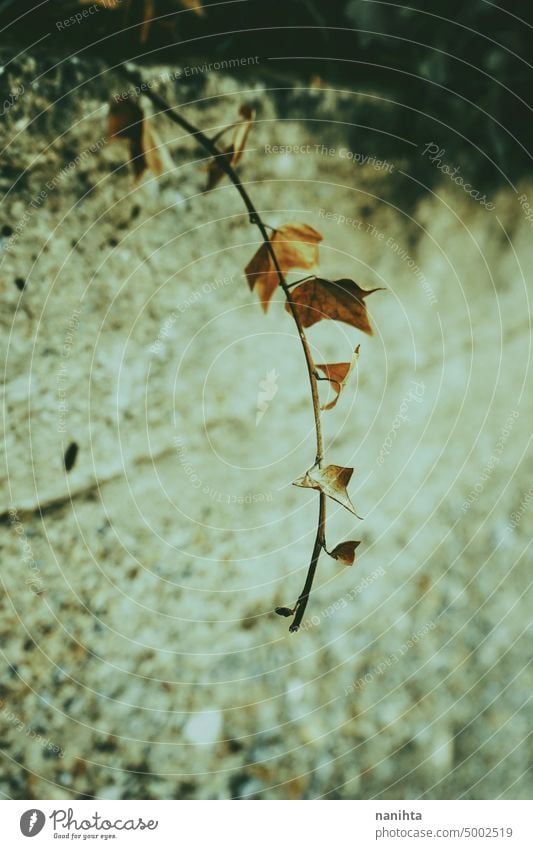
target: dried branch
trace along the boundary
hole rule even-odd
[[[266,249],[270,255],[278,278],[279,284],[285,295],[288,308],[295,322],[304,353],[311,391],[316,440],[316,451],[315,466],[321,468],[324,457],[324,452],[320,413],[320,403],[315,366],[306,336],[296,308],[291,299],[290,292],[268,233],[268,226],[263,221],[230,161],[211,139],[198,128],[169,105],[158,93],[147,87],[139,74],[126,65],[120,65],[119,70],[123,76],[139,90],[164,114],[173,122],[181,127],[188,133],[212,156],[218,161],[220,169],[224,171],[238,192],[245,206],[249,216],[249,221],[259,229]],[[305,582],[294,608],[294,618],[289,629],[292,633],[299,629],[309,598],[320,554],[325,544],[326,496],[321,490],[319,496],[319,511],[315,541]]]

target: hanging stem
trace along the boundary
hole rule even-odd
[[[320,415],[320,403],[314,363],[307,338],[295,307],[290,296],[290,288],[285,279],[267,231],[268,227],[263,221],[235,170],[213,141],[198,128],[174,109],[156,92],[144,85],[140,75],[125,65],[120,65],[119,70],[127,80],[140,90],[159,109],[172,121],[181,127],[198,141],[201,146],[212,156],[217,158],[220,166],[235,187],[241,197],[249,215],[249,221],[259,229],[264,243],[273,261],[280,286],[284,293],[299,334],[305,358],[311,390],[316,440],[316,453],[315,466],[321,467],[324,456],[323,440]],[[316,537],[304,586],[294,608],[294,619],[289,629],[293,633],[299,629],[309,598],[320,554],[325,542],[326,496],[319,491],[319,510]]]

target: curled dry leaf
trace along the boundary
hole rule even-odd
[[[304,328],[309,327],[321,320],[330,319],[344,322],[370,335],[373,333],[367,314],[365,297],[381,289],[363,290],[352,280],[343,278],[333,281],[316,277],[304,282],[291,292],[291,300],[296,309],[300,321]],[[285,308],[290,311],[288,303]]]
[[[312,269],[318,262],[318,246],[323,237],[320,233],[309,225],[298,223],[288,223],[273,232],[270,238],[270,243],[275,253],[280,268],[283,274],[295,269]],[[245,272],[250,288],[256,290],[265,312],[275,290],[279,284],[279,280],[273,260],[267,245],[263,243],[246,267]]]
[[[331,557],[341,562],[345,565],[353,565],[355,558],[355,550],[360,545],[360,541],[347,541],[337,545],[332,551],[328,553]]]
[[[294,614],[294,610],[286,607],[279,607],[275,608],[275,613],[281,616],[285,617],[289,617],[293,615]]]
[[[306,488],[310,488],[318,490],[339,503],[359,518],[349,497],[347,490],[347,486],[354,472],[354,468],[348,468],[335,465],[329,465],[321,469],[315,466],[308,471],[304,475],[293,482],[293,485]]]
[[[162,158],[155,136],[150,128],[148,120],[139,104],[129,98],[110,101],[108,123],[108,141],[122,139],[128,142],[131,162],[136,180],[139,180],[148,168],[158,176],[164,171]]]
[[[340,395],[346,384],[358,358],[360,346],[358,344],[353,353],[351,363],[317,364],[316,368],[321,370],[329,382],[336,393],[335,397],[327,404],[321,407],[322,410],[329,410],[335,407]]]
[[[224,176],[225,172],[221,164],[221,160],[224,159],[233,167],[239,162],[242,157],[248,136],[252,126],[255,115],[255,110],[248,106],[244,105],[240,109],[239,113],[242,119],[236,126],[231,144],[218,156],[211,160],[206,169],[208,173],[206,191],[213,189],[221,180]]]

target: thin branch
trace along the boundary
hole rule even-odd
[[[220,130],[220,131],[210,138],[214,145],[230,130],[235,128],[239,122],[235,122]]]
[[[295,606],[295,616],[289,628],[290,632],[296,632],[299,628],[306,609],[312,587],[318,562],[322,548],[325,548],[326,497],[321,491],[319,494],[319,512],[317,532],[310,563],[304,586]]]
[[[247,210],[250,223],[256,225],[260,232],[264,243],[272,259],[279,281],[298,331],[306,362],[311,391],[316,439],[316,453],[315,466],[321,467],[324,456],[324,452],[320,413],[320,403],[314,363],[308,341],[296,309],[290,297],[290,288],[286,281],[267,231],[268,227],[263,221],[235,170],[213,141],[198,128],[174,109],[156,92],[145,86],[140,75],[125,65],[121,65],[118,70],[159,109],[172,121],[180,126],[196,139],[207,152],[218,159],[219,164],[237,190]],[[309,598],[320,554],[324,545],[326,510],[326,496],[319,491],[319,511],[317,531],[311,559],[303,589],[295,605],[295,617],[289,629],[292,633],[297,631],[301,623]]]
[[[314,278],[316,276],[314,275],[309,275],[307,276],[299,279],[288,284],[287,283],[287,288],[289,289],[293,288],[301,283]]]

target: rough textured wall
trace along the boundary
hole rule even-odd
[[[259,242],[229,184],[203,196],[202,152],[170,124],[154,122],[169,155],[169,172],[133,186],[124,146],[104,144],[108,83],[99,78],[100,67],[75,63],[27,93],[5,116],[8,139],[2,208],[3,260],[0,270],[6,449],[2,469],[2,685],[3,793],[9,797],[198,798],[529,797],[527,697],[532,688],[528,618],[531,602],[526,554],[531,535],[531,468],[525,463],[532,404],[525,391],[530,352],[526,269],[532,264],[531,228],[510,190],[499,190],[490,213],[443,178],[436,195],[421,195],[410,214],[402,211],[400,162],[356,166],[342,150],[367,156],[350,142],[351,100],[318,90],[312,95],[317,122],[279,120],[276,105],[261,88],[211,76],[199,98],[166,85],[168,97],[192,100],[187,114],[212,130],[233,116],[243,97],[261,106],[242,174],[269,224],[300,218],[323,231],[322,262],[328,273],[387,288],[368,303],[376,332],[372,339],[327,321],[309,332],[316,361],[342,360],[357,341],[362,351],[353,385],[324,420],[329,460],[356,467],[352,496],[365,523],[331,508],[331,540],[361,536],[358,564],[348,571],[324,557],[304,630],[291,636],[272,608],[292,601],[301,587],[314,532],[316,499],[289,483],[314,461],[312,420],[305,368],[291,321],[278,301],[265,317],[241,272]],[[273,371],[277,391],[256,425],[260,384]],[[267,153],[268,144],[310,145],[310,152]],[[71,441],[80,445],[74,468],[66,473],[62,457]]]

